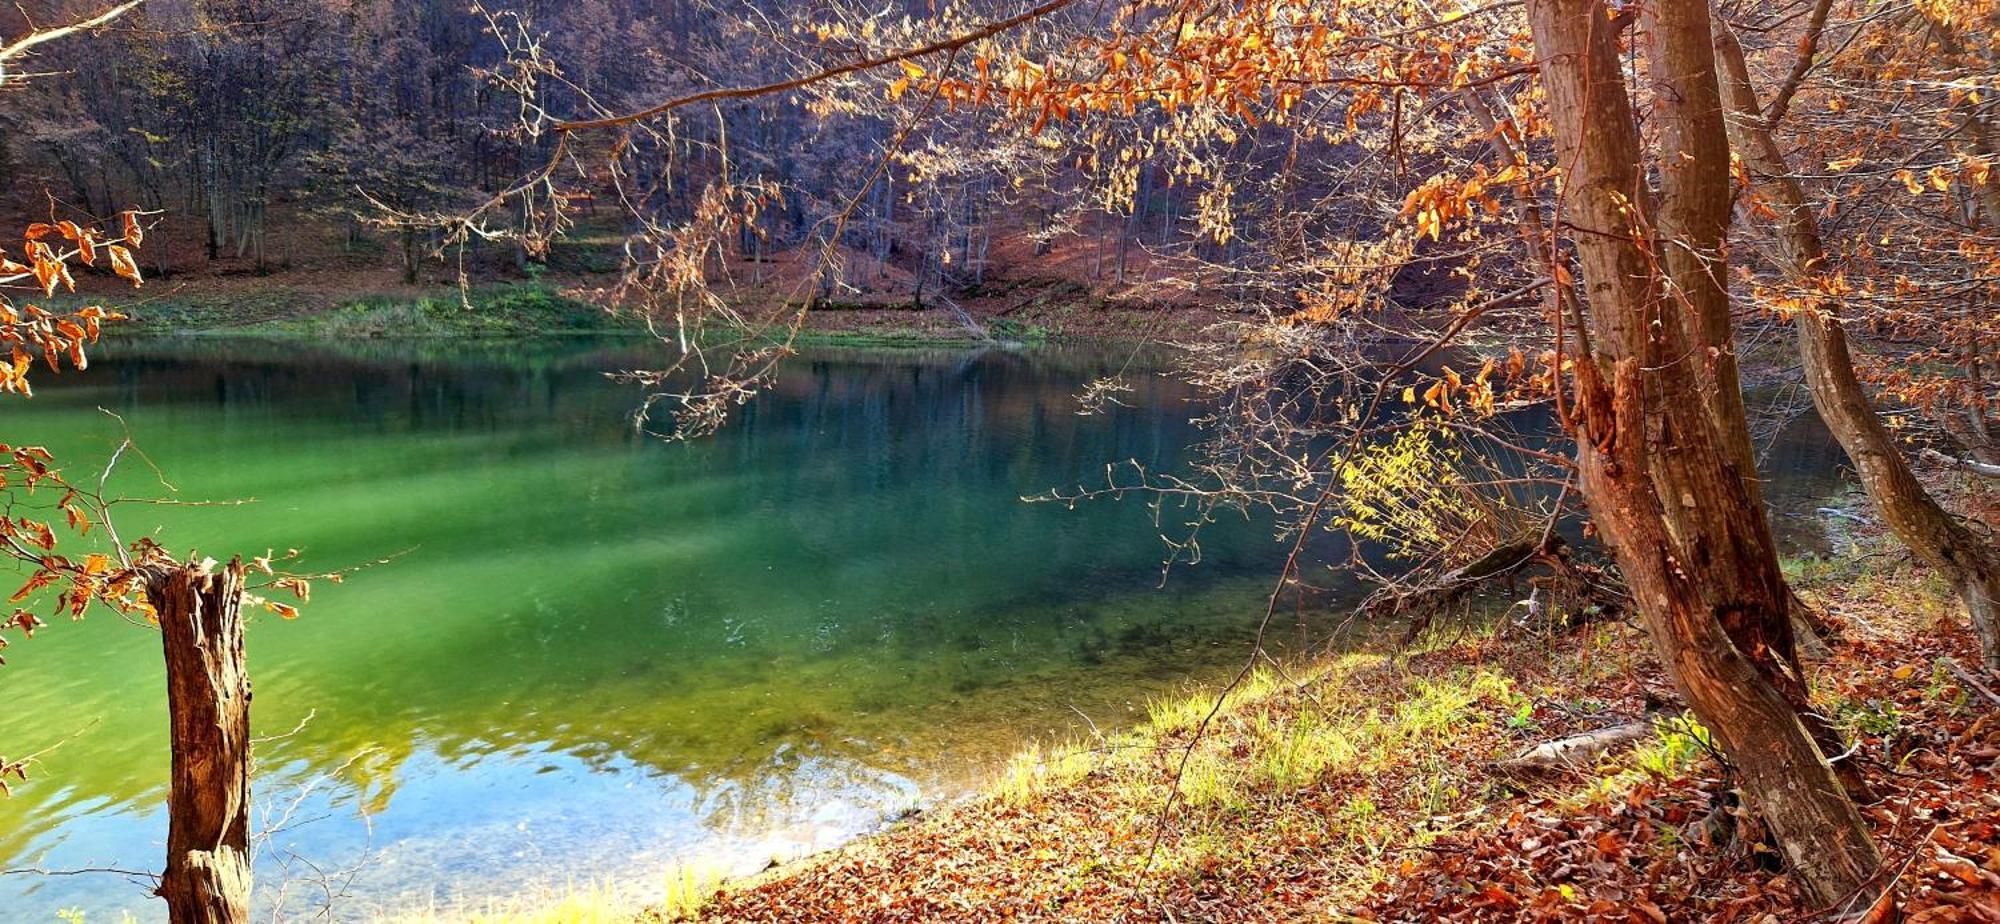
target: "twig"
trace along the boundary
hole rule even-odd
[[[1050,0],[1010,18],[993,22],[974,30],[937,42],[833,67],[805,77],[757,86],[708,90],[673,99],[632,113],[595,119],[558,122],[552,128],[561,133],[617,126],[644,120],[686,106],[707,101],[755,97],[807,87],[843,75],[870,70],[891,64],[943,52],[953,52],[982,39],[997,35],[1014,27],[1051,14],[1074,4],[1078,0]]]
[[[316,708],[310,710],[306,716],[302,717],[295,727],[290,731],[279,735],[258,737],[253,737],[251,741],[253,745],[291,738],[301,732],[306,726],[311,721],[316,717]]]
[[[1979,693],[1990,703],[1996,707],[2000,707],[2000,694],[1996,694],[1993,690],[1983,684],[1972,674],[1951,657],[1946,657],[1940,660],[1962,683],[1970,689]]]
[[[155,881],[159,880],[156,873],[109,867],[95,867],[53,870],[40,867],[21,867],[17,868],[0,869],[0,876],[17,875],[35,875],[53,877],[63,877],[93,874],[115,874],[137,879]]]
[[[0,48],[0,64],[18,57],[40,44],[104,25],[139,6],[143,0],[130,0],[123,4],[112,8],[96,16],[63,26],[46,29],[38,29],[8,45]]]
[[[1068,707],[1087,723],[1090,728],[1093,737],[1100,742],[1104,740],[1104,736],[1095,722],[1085,713],[1073,704],[1068,704]]]

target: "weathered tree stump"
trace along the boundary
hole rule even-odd
[[[167,863],[157,893],[166,900],[172,924],[242,924],[249,920],[250,868],[247,846],[249,809],[249,704],[251,693],[245,662],[241,606],[246,576],[240,558],[213,573],[193,564],[161,567],[150,575],[146,595],[158,614],[165,655],[172,755]]]

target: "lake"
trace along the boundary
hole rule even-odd
[[[126,536],[157,526],[163,545],[217,556],[299,548],[306,571],[382,562],[317,588],[299,620],[254,617],[247,642],[255,696],[259,900],[300,914],[332,903],[338,916],[485,899],[614,877],[654,883],[677,861],[745,870],[847,840],[905,812],[969,793],[1024,744],[1134,723],[1151,699],[1240,665],[1283,552],[1264,521],[1228,518],[1205,531],[1200,565],[1161,570],[1178,511],[1156,516],[1140,499],[1077,506],[1023,503],[1022,496],[1102,480],[1105,464],[1130,459],[1171,470],[1197,437],[1195,393],[1163,374],[1159,356],[1107,344],[997,349],[809,349],[715,438],[668,443],[630,426],[638,396],[603,373],[663,364],[659,349],[630,340],[342,346],[196,337],[107,344],[88,373],[39,376],[37,398],[3,405],[7,440],[49,445],[76,475],[99,466],[122,432],[117,412],[159,473],[133,458],[112,479],[115,494],[251,504],[119,508]],[[158,633],[102,613],[11,646],[0,672],[0,754],[53,748],[0,807],[0,867],[158,869],[165,836],[166,723]],[[93,921],[163,920],[165,906],[116,872],[62,877],[0,876],[0,918],[44,921],[76,908]],[[1838,487],[1839,454],[1808,417],[1776,438],[1772,498],[1794,543],[1818,534],[1809,509]],[[1075,398],[1086,382],[1129,366],[1138,370],[1121,406],[1085,417]]]

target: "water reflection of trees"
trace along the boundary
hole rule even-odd
[[[1078,416],[1076,391],[1126,364],[1122,349],[808,351],[714,440],[664,445],[628,425],[637,398],[602,373],[646,365],[649,347],[628,341],[422,348],[196,340],[118,345],[116,360],[52,385],[29,414],[55,438],[85,427],[97,403],[122,409],[178,480],[200,483],[204,459],[273,459],[261,506],[230,512],[231,538],[300,537],[315,560],[337,565],[415,546],[421,551],[324,594],[304,622],[251,636],[262,731],[288,728],[310,708],[319,715],[299,736],[267,744],[261,759],[296,776],[325,772],[364,748],[379,748],[349,772],[348,804],[393,812],[398,782],[422,754],[464,765],[553,749],[606,769],[628,760],[692,790],[711,824],[786,824],[834,789],[882,808],[1005,755],[1020,738],[1069,728],[1076,706],[1099,720],[1122,721],[1136,696],[1233,658],[1275,550],[1257,523],[1236,523],[1207,538],[1207,563],[1152,595],[1163,551],[1135,504],[1071,511],[1017,502],[1020,495],[1099,478],[1104,463],[1129,458],[1169,469],[1195,437],[1186,387],[1146,374],[1102,417]],[[105,723],[69,744],[50,777],[7,802],[0,857],[18,858],[76,814],[145,810],[160,800],[160,715],[78,681],[17,686],[51,698],[15,714],[48,716],[45,738],[61,737],[80,714],[102,714]],[[105,675],[145,685],[150,640],[94,646],[85,633],[130,630],[95,622],[50,632],[6,670],[60,672],[64,659],[98,658]],[[1823,498],[1835,450],[1806,421],[1776,442],[1770,467],[1775,503]],[[277,475],[278,461],[345,453],[336,468]],[[168,514],[175,527],[221,539],[215,524],[196,511]],[[343,507],[349,493],[378,498],[371,506]]]
[[[332,564],[417,546],[422,551],[341,588],[326,588],[306,622],[254,636],[261,727],[288,726],[310,706],[319,716],[296,737],[267,744],[263,760],[298,776],[323,772],[364,748],[378,749],[349,770],[356,806],[381,810],[413,756],[432,752],[447,762],[503,759],[510,748],[546,745],[603,765],[625,757],[715,795],[718,817],[767,817],[795,810],[813,785],[938,777],[940,763],[995,758],[1014,740],[994,729],[1047,730],[1067,722],[1069,702],[1032,691],[1048,684],[1087,706],[1201,667],[1204,648],[1230,636],[1234,611],[1218,597],[1187,596],[1169,608],[1120,602],[1157,579],[1145,530],[1114,537],[1103,519],[1019,504],[1019,494],[1076,479],[1109,459],[1136,457],[1166,465],[1187,437],[1185,392],[1164,380],[1149,382],[1106,418],[1078,417],[1072,396],[1081,383],[1125,363],[1125,353],[1098,350],[825,352],[802,356],[736,427],[703,445],[664,446],[624,424],[634,398],[601,374],[643,362],[643,347],[567,342],[523,355],[426,357],[399,352],[200,340],[119,345],[119,360],[53,388],[37,427],[71,428],[97,403],[124,409],[179,479],[200,490],[204,456],[353,456],[341,465],[371,473],[353,489],[404,500],[380,524],[309,508],[328,473],[309,467],[243,488],[266,502],[231,514],[229,537],[283,531]],[[112,724],[73,743],[62,768],[71,787],[33,786],[9,806],[29,820],[0,834],[0,854],[18,856],[73,812],[149,806],[158,800],[154,715],[116,703],[117,691],[71,689]],[[55,634],[19,669],[80,654]],[[168,512],[174,528],[221,540],[198,511]],[[783,558],[782,577],[726,567],[762,557]],[[782,756],[809,753],[811,773],[791,780]]]

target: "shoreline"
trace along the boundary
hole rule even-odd
[[[1674,695],[1639,629],[1617,620],[1550,634],[1487,616],[1437,626],[1407,649],[1385,644],[1261,667],[1227,696],[1199,740],[1194,733],[1216,702],[1215,685],[1149,702],[1138,726],[1078,740],[1027,746],[980,791],[916,811],[845,843],[736,877],[678,868],[664,872],[668,895],[642,904],[610,883],[592,891],[479,910],[449,909],[381,920],[548,924],[579,921],[1262,920],[1420,921],[1439,908],[1589,918],[1638,910],[1665,920],[1704,919],[1734,907],[1751,919],[1804,920],[1813,914],[1791,882],[1755,870],[1757,847],[1716,826],[1728,786],[1699,726],[1676,715]],[[1850,736],[1888,807],[1918,805],[1940,818],[2000,818],[2000,803],[1981,792],[1994,777],[2000,730],[1985,728],[1979,695],[1952,672],[1978,650],[1947,596],[1920,568],[1885,560],[1881,535],[1869,530],[1832,556],[1789,560],[1786,569],[1804,597],[1841,630],[1830,659],[1811,666],[1816,700]],[[1637,721],[1651,726],[1633,741],[1559,773],[1520,775],[1500,763],[1538,744]],[[1869,813],[1886,852],[1917,858],[1936,844],[1880,808]],[[2000,899],[1992,886],[1950,881],[1917,894],[1918,907]],[[2000,864],[2000,825],[1959,832],[1976,863]],[[1181,773],[1175,812],[1164,824],[1159,810],[1175,772]],[[1935,762],[1924,777],[1895,771],[1913,760]]]
[[[1618,820],[1697,834],[1723,787],[1699,726],[1654,708],[1676,699],[1639,631],[1621,623],[1584,627],[1565,637],[1539,636],[1490,623],[1440,627],[1410,649],[1357,652],[1261,670],[1227,696],[1201,741],[1193,733],[1215,701],[1213,689],[1152,706],[1140,727],[1088,741],[1028,748],[985,792],[848,844],[720,888],[693,919],[719,921],[930,919],[1012,920],[1422,920],[1425,907],[1563,908],[1582,916],[1597,900],[1567,889],[1562,865],[1511,855],[1528,876],[1476,886],[1454,863],[1467,851],[1572,837],[1579,853],[1624,860],[1621,907],[1657,907],[1671,920],[1703,918],[1722,905],[1751,898],[1761,911],[1791,921],[1809,910],[1783,881],[1759,895],[1753,880],[1721,877],[1665,842],[1649,845],[1622,836],[1616,852],[1591,842]],[[1859,740],[1860,752],[1888,758],[1910,746],[1897,737],[1923,727],[1978,737],[1976,694],[1954,679],[1946,665],[1976,663],[1976,645],[1924,573],[1878,562],[1857,549],[1837,557],[1791,563],[1800,590],[1845,630],[1830,661],[1813,667],[1819,699]],[[1499,762],[1537,744],[1649,718],[1654,727],[1633,746],[1552,776],[1521,779],[1499,769]],[[1991,779],[1977,755],[1952,761],[1944,781],[1897,778],[1884,759],[1870,776],[1885,792],[1951,801],[1951,779]],[[1157,810],[1177,769],[1181,780],[1174,820],[1162,823]],[[1887,849],[1907,848],[1913,834],[1887,822],[1877,829]],[[685,906],[650,908],[638,920],[689,920]],[[1955,808],[1973,817],[1993,807],[1968,792]],[[839,901],[844,894],[882,903],[866,911]],[[1751,859],[1753,848],[1717,843],[1710,847]],[[1664,873],[1664,882],[1640,883],[1639,866]],[[1899,703],[1893,728],[1879,703]]]
[[[717,875],[700,863],[661,871],[664,898],[635,899],[629,884],[607,882],[490,907],[384,915],[386,921],[748,921],[920,919],[1166,920],[1190,907],[1202,921],[1326,916],[1338,920],[1396,920],[1397,907],[1560,908],[1584,916],[1596,901],[1560,870],[1517,848],[1523,840],[1563,844],[1573,862],[1650,864],[1665,884],[1609,878],[1626,907],[1653,907],[1674,921],[1740,906],[1787,921],[1807,912],[1782,878],[1766,891],[1666,849],[1707,835],[1708,803],[1724,796],[1719,774],[1697,726],[1658,724],[1634,746],[1558,779],[1516,780],[1495,771],[1496,761],[1543,741],[1647,719],[1654,700],[1674,698],[1640,633],[1624,623],[1597,624],[1560,637],[1503,632],[1479,621],[1449,626],[1410,649],[1363,651],[1268,668],[1230,695],[1201,741],[1192,734],[1216,700],[1213,690],[1150,703],[1139,726],[1084,741],[1030,745],[985,788],[887,821],[852,840],[744,875]],[[1800,590],[1848,632],[1815,675],[1827,709],[1862,738],[1862,753],[1892,768],[1914,725],[2000,747],[1965,711],[1974,693],[1952,679],[1947,663],[1977,663],[1969,633],[1924,573],[1881,560],[1882,536],[1841,519],[1834,557],[1791,563]],[[109,339],[191,338],[504,340],[525,337],[650,339],[645,329],[576,325],[603,310],[540,283],[479,290],[498,323],[436,299],[357,298],[319,312],[240,325],[195,324],[192,316],[113,329]],[[1992,777],[1975,752],[1918,781],[1889,775],[1880,787],[1969,816],[1991,811],[1964,782]],[[800,344],[880,349],[980,347],[982,342],[913,331],[809,330]],[[1619,833],[1617,851],[1558,840],[1580,826]],[[1505,843],[1512,869],[1451,866]],[[1630,834],[1648,825],[1672,829],[1672,845],[1640,845]],[[1749,863],[1756,848],[1722,841],[1701,847]],[[1906,832],[1877,831],[1886,848],[1919,851]],[[1164,824],[1158,810],[1176,773],[1178,812]],[[1096,335],[1045,334],[1027,344],[1104,339]],[[2000,864],[2000,834],[1981,841]]]
[[[201,336],[238,335],[426,338],[486,336],[651,336],[644,321],[607,304],[603,276],[555,276],[474,282],[463,288],[444,284],[384,285],[298,272],[280,272],[250,280],[233,276],[169,277],[119,303],[128,320],[107,327],[106,337],[145,335]],[[1035,343],[1053,339],[1141,340],[1186,337],[1223,318],[1227,312],[1193,305],[1120,299],[1055,280],[997,285],[991,297],[967,297],[955,305],[976,329],[944,307],[882,301],[835,302],[810,311],[801,342],[879,345],[985,345],[995,342]],[[789,307],[774,312],[767,306],[787,304],[762,287],[745,286],[724,290],[725,297],[749,316],[787,314]],[[64,296],[51,300],[51,306],[77,307],[100,300]],[[1035,292],[1025,301],[1014,298],[1022,289]]]

